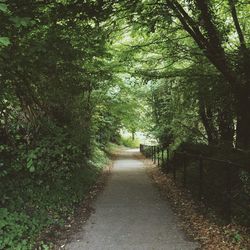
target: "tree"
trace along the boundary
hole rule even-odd
[[[236,8],[235,1],[230,0],[226,3],[224,1],[222,7],[216,7],[216,2],[198,0],[191,3],[176,1],[166,1],[167,7],[180,22],[185,31],[191,36],[205,55],[230,84],[235,99],[237,118],[237,146],[241,148],[249,148],[250,144],[250,134],[249,130],[250,120],[250,114],[246,108],[250,105],[250,93],[249,70],[247,69],[249,65],[249,51],[243,31],[240,24]],[[229,10],[231,15],[226,17],[234,21],[234,28],[231,24],[227,27],[229,30],[226,34],[219,19],[219,14]],[[233,51],[224,48],[236,41],[231,39],[229,35],[233,33],[238,35],[238,45]],[[242,16],[243,12],[241,3],[238,4]],[[247,6],[244,11],[247,11]]]
[[[132,1],[121,4],[128,9],[127,19],[135,28],[140,33],[148,34],[155,39],[136,48],[143,49],[148,45],[161,46],[162,50],[177,51],[182,51],[181,58],[177,56],[176,60],[185,61],[184,56],[188,54],[192,57],[203,55],[224,79],[222,85],[227,84],[229,85],[231,101],[232,108],[235,112],[237,122],[236,131],[236,146],[240,148],[248,148],[250,144],[250,133],[248,128],[250,121],[250,114],[246,109],[249,105],[249,62],[248,33],[246,28],[248,25],[248,20],[244,18],[249,9],[249,5],[239,1],[206,1],[201,0],[189,1],[179,1],[175,0],[161,1],[149,0],[151,1]],[[220,117],[223,119],[230,116]],[[221,85],[221,90],[225,87]],[[172,54],[171,59],[175,56]]]

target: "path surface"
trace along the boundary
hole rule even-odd
[[[87,223],[83,226],[82,230],[75,235],[71,243],[66,246],[66,250],[162,250],[184,250],[195,249],[198,245],[188,240],[177,225],[178,221],[166,201],[162,200],[157,189],[152,184],[145,171],[142,161],[135,159],[139,152],[134,150],[123,150],[115,162],[112,175],[104,192],[99,195],[94,205],[96,211],[91,216]]]

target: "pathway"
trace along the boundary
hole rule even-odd
[[[71,243],[66,246],[66,250],[183,250],[196,249],[197,244],[188,240],[178,226],[178,221],[167,202],[161,198],[158,191],[152,184],[150,179],[147,175],[142,161],[138,160],[135,155],[140,153],[134,150],[123,150],[115,162],[111,177],[103,193],[100,194],[94,205],[96,211],[91,216],[80,232],[75,235]]]

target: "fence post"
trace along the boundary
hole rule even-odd
[[[203,160],[201,156],[199,158],[199,199],[201,202],[203,195]]]
[[[187,155],[183,154],[183,186],[186,187],[186,183],[187,171],[186,160],[186,156]]]
[[[232,201],[231,184],[232,186],[231,180],[231,176],[232,172],[231,174],[232,167],[230,162],[229,161],[227,165],[226,163],[227,176],[226,193],[227,198],[226,203],[226,214],[228,223],[231,223],[231,214],[232,210],[231,212],[232,206]]]
[[[154,152],[153,151],[153,146],[151,146],[151,160],[153,161]]]

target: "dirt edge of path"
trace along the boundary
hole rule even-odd
[[[168,176],[164,173],[148,159],[142,156],[137,157],[141,159],[146,167],[147,173],[152,180],[153,184],[158,188],[163,198],[168,200],[174,212],[180,220],[182,229],[186,232],[187,236],[191,238],[192,240],[197,241],[201,244],[201,249],[208,250],[250,250],[250,238],[246,228],[231,224],[224,226],[219,226],[204,216],[199,210],[198,206],[182,188],[175,185],[171,177]]]

